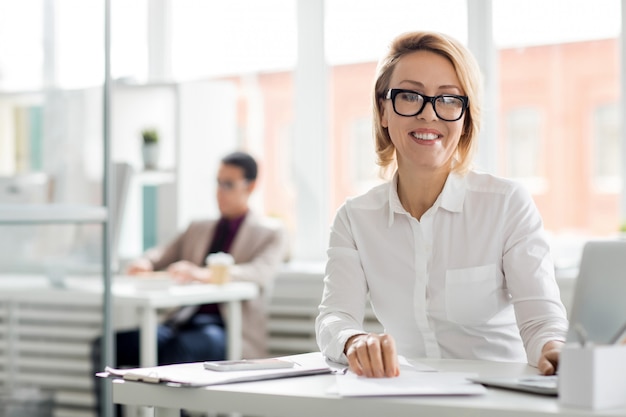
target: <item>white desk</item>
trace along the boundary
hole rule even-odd
[[[142,367],[153,366],[157,364],[157,337],[156,333],[159,310],[188,305],[197,305],[211,303],[226,303],[228,312],[227,347],[227,357],[233,359],[240,359],[242,352],[242,318],[241,301],[256,298],[258,294],[258,286],[252,283],[236,282],[220,285],[196,284],[188,285],[173,285],[163,288],[146,289],[137,287],[135,279],[122,279],[118,277],[113,281],[112,292],[114,305],[136,307],[140,320],[140,358]],[[87,286],[82,282],[68,284],[68,288],[72,289],[96,291],[100,296],[102,292],[102,286]]]
[[[185,388],[114,380],[113,386],[113,402],[130,405],[147,405],[157,407],[157,416],[178,416],[178,409],[183,408],[193,411],[209,411],[219,413],[239,412],[245,415],[280,417],[343,417],[350,416],[369,417],[392,416],[397,417],[434,416],[447,417],[470,416],[495,417],[600,416],[626,416],[626,409],[593,412],[585,410],[561,407],[555,398],[489,388],[486,395],[471,397],[402,397],[342,398],[326,392],[334,383],[334,375],[317,376],[243,383],[203,388]],[[446,371],[476,372],[486,376],[504,376],[536,373],[535,369],[523,364],[515,364],[453,360],[422,360],[422,362]]]
[[[140,358],[142,367],[153,366],[157,364],[157,344],[156,329],[159,310],[184,305],[195,305],[209,303],[227,303],[228,307],[229,323],[227,331],[228,348],[228,357],[234,359],[240,358],[242,346],[241,335],[242,326],[241,301],[258,297],[258,288],[255,284],[239,282],[226,284],[221,286],[201,284],[193,285],[174,285],[167,287],[149,289],[137,286],[135,280],[115,277],[112,287],[112,292],[114,307],[132,307],[138,311],[141,340]],[[20,276],[14,280],[4,279],[0,282],[0,297],[7,300],[26,301],[45,301],[61,305],[66,303],[90,305],[98,305],[102,300],[102,282],[92,277],[72,277],[65,280],[66,288],[56,288],[50,285],[46,277]]]

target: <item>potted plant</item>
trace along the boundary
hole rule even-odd
[[[143,139],[142,152],[144,167],[146,170],[150,170],[158,168],[159,150],[159,135],[157,130],[153,128],[146,128],[141,131],[142,139]]]

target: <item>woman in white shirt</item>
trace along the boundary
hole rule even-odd
[[[346,202],[338,211],[331,230],[324,292],[316,325],[319,348],[329,359],[347,363],[356,374],[374,377],[399,375],[397,354],[407,357],[456,358],[502,361],[527,361],[545,374],[554,374],[567,328],[566,312],[561,302],[541,218],[529,194],[518,183],[470,170],[480,123],[480,72],[474,58],[458,41],[437,33],[418,32],[401,35],[392,43],[389,53],[379,64],[373,100],[376,148],[379,164],[384,171],[394,173],[390,181]],[[366,333],[361,326],[368,297],[385,334]]]

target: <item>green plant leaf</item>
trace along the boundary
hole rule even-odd
[[[157,130],[152,128],[148,129],[143,129],[141,133],[142,134],[143,142],[147,144],[148,143],[158,143],[159,139],[159,135]]]

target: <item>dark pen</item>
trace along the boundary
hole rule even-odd
[[[610,340],[609,344],[618,344],[623,341],[625,341],[626,335],[626,324],[622,325],[614,337]]]

